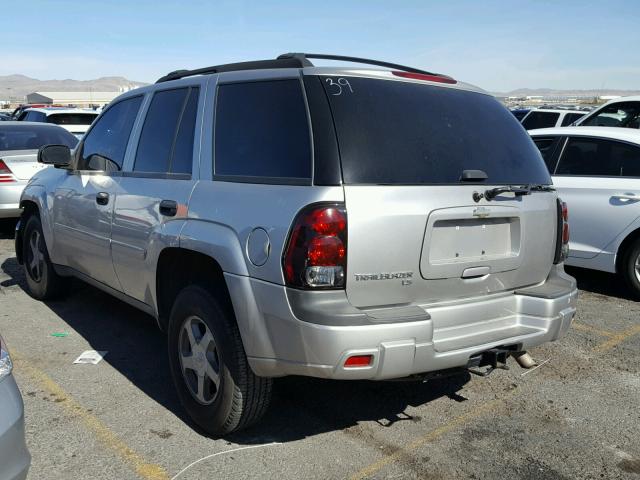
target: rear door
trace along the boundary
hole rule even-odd
[[[507,291],[544,281],[552,264],[555,246],[556,197],[554,192],[538,192],[516,198],[513,193],[503,193],[491,201],[474,199],[474,193],[483,193],[491,187],[534,183],[549,184],[550,178],[538,150],[510,112],[488,95],[420,82],[395,81],[356,77],[327,76],[323,82],[332,108],[340,150],[348,221],[347,294],[351,303],[360,307],[409,303],[427,303]],[[461,180],[464,170],[482,170],[489,179],[466,182]]]
[[[162,230],[174,232],[176,237],[187,213],[188,200],[197,177],[193,174],[199,152],[196,141],[196,124],[198,116],[201,87],[199,83],[193,85],[156,91],[151,98],[139,136],[132,162],[117,180],[118,187],[111,235],[113,264],[125,294],[147,303],[151,303],[150,292],[145,278],[151,278],[152,268],[147,259],[157,259],[154,255],[148,255],[151,248],[157,247]]]
[[[602,251],[624,230],[640,216],[640,146],[608,139],[576,136],[569,137],[560,157],[553,179],[560,196],[568,204],[570,219],[571,236],[569,256],[581,258],[592,258]]]

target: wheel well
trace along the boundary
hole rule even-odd
[[[640,227],[632,232],[623,240],[618,249],[616,257],[616,272],[620,272],[621,263],[628,249],[634,244],[636,240],[640,239]]]
[[[22,237],[25,221],[29,216],[34,215],[39,215],[39,211],[38,207],[36,203],[28,200],[21,202],[21,207],[23,210],[21,217],[20,225],[17,233],[16,231],[16,236]],[[23,260],[22,241],[16,241],[15,243],[16,257],[19,264],[22,264]]]
[[[215,259],[199,252],[178,248],[167,248],[162,251],[159,258],[156,273],[156,289],[159,325],[166,330],[172,306],[179,292],[185,287],[193,284],[197,284],[207,289],[232,310],[232,305],[222,269]]]

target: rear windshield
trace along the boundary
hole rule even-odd
[[[75,113],[61,113],[59,114],[50,114],[47,118],[47,122],[56,124],[61,125],[90,125],[97,116],[97,114],[93,114],[89,113],[85,114]]]
[[[489,184],[504,184],[551,183],[549,175],[537,148],[512,114],[491,96],[455,89],[405,82],[352,77],[321,77],[331,106],[336,127],[343,171],[343,181],[348,184],[459,184],[463,170],[483,170],[487,175]]]
[[[77,138],[67,131],[59,127],[43,125],[12,125],[0,124],[0,151],[21,150],[38,149],[42,146],[52,144],[65,145],[70,148],[74,148],[78,142]]]

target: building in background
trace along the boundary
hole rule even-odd
[[[31,93],[26,95],[26,103],[31,104],[61,105],[65,106],[88,107],[90,108],[103,106],[109,103],[122,92],[117,91],[107,92],[85,91],[72,91],[62,92],[41,91]]]

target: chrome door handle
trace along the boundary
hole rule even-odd
[[[627,193],[625,194],[613,195],[612,198],[622,200],[627,200],[631,201],[636,200],[640,200],[640,197],[637,196],[633,194]]]

